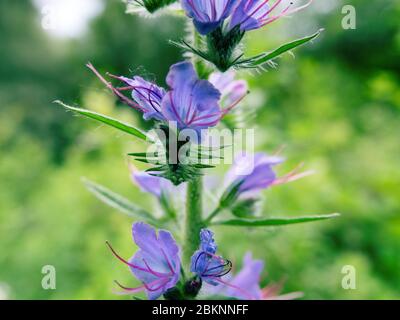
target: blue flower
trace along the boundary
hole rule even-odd
[[[179,248],[171,233],[165,230],[159,230],[157,235],[155,229],[149,225],[142,222],[133,223],[132,232],[134,241],[139,248],[132,258],[128,261],[119,256],[111,246],[107,243],[115,256],[129,267],[131,271],[144,285],[136,288],[128,288],[116,282],[123,289],[123,293],[130,294],[142,291],[146,292],[149,299],[153,300],[158,298],[176,285],[180,276],[180,263]]]
[[[134,101],[136,101],[142,108],[143,116],[145,120],[154,119],[159,120],[163,120],[165,119],[161,112],[161,104],[162,100],[165,95],[165,89],[159,87],[155,84],[145,80],[138,76],[133,77],[133,79],[127,78],[122,76],[118,78],[128,84],[129,87],[125,88],[132,91],[131,95]]]
[[[191,272],[195,273],[199,278],[209,284],[215,286],[222,282],[221,277],[229,273],[232,267],[232,265],[230,261],[216,255],[217,246],[213,238],[213,234],[210,230],[206,229],[202,229],[200,232],[200,248],[193,255],[191,259]]]
[[[195,130],[197,134],[203,129],[215,126],[221,119],[227,111],[221,112],[219,102],[221,94],[209,81],[199,79],[195,71],[193,66],[190,62],[184,61],[171,66],[166,81],[170,88],[168,92],[155,84],[147,81],[140,77],[136,76],[131,79],[121,76],[109,75],[127,84],[127,86],[116,88],[111,83],[104,79],[98,71],[90,64],[87,65],[96,75],[120,100],[133,108],[142,112],[145,120],[154,119],[160,121],[171,121],[176,122],[178,129],[190,129]],[[122,93],[124,91],[131,91],[132,100]]]
[[[293,2],[291,2],[278,13],[274,14],[275,11],[284,0],[275,0],[272,5],[269,0],[241,0],[240,4],[236,8],[232,14],[230,25],[230,30],[239,25],[241,31],[248,31],[260,28],[280,18],[281,17],[289,15],[305,8],[313,1],[311,0],[304,5],[299,7],[293,8]]]
[[[299,298],[304,295],[300,292],[294,292],[282,295],[279,294],[282,288],[282,283],[275,284],[271,284],[263,288],[260,285],[261,277],[264,267],[264,262],[261,260],[252,259],[252,252],[247,252],[243,260],[242,269],[230,279],[224,279],[221,286],[216,287],[206,287],[206,290],[213,294],[222,295],[242,300],[290,300]]]
[[[209,81],[199,79],[194,69],[193,65],[189,62],[181,62],[171,66],[166,80],[171,90],[165,96],[162,101],[162,112],[166,120],[176,122],[179,129],[192,129],[198,132],[202,130],[217,125],[223,115],[220,109],[219,102],[221,94]]]
[[[215,72],[211,73],[208,79],[210,83],[214,85],[216,89],[220,91],[221,95],[220,103],[223,108],[222,113],[225,115],[233,110],[232,109],[238,105],[248,93],[248,86],[246,80],[235,80],[235,73],[233,70],[229,70],[223,73],[219,72]]]
[[[193,23],[200,34],[205,35],[213,31],[220,26],[223,21],[230,15],[234,7],[238,1],[236,0],[181,0],[181,4],[186,13],[189,17],[193,19]]]
[[[225,177],[225,184],[231,187],[227,189],[230,189],[234,186],[238,185],[238,196],[242,195],[247,198],[251,198],[257,195],[261,190],[266,189],[272,186],[297,180],[313,173],[311,170],[302,172],[299,172],[303,164],[301,164],[293,170],[282,177],[278,177],[274,170],[274,167],[284,162],[284,158],[276,155],[270,156],[264,153],[258,153],[254,154],[246,153],[242,153],[236,157],[233,164]]]
[[[174,187],[172,183],[168,180],[164,178],[152,175],[146,172],[142,171],[134,170],[134,168],[131,172],[131,176],[134,182],[135,181],[142,191],[147,192],[153,194],[156,198],[161,198],[163,194],[168,194],[172,191]]]
[[[226,286],[226,289],[224,293],[227,296],[234,297],[240,299],[250,299],[261,300],[262,296],[262,292],[260,286],[260,279],[264,264],[262,260],[252,260],[252,255],[249,251],[245,256],[243,260],[243,266],[239,273],[229,282],[230,286]]]
[[[283,158],[275,156],[269,156],[263,153],[251,154],[245,153],[236,157],[234,163],[226,176],[226,182],[232,184],[241,183],[239,189],[239,193],[244,193],[253,191],[258,191],[269,187],[277,180],[277,176],[273,169],[274,166],[284,162]]]
[[[162,99],[165,94],[165,90],[139,77],[135,77],[131,79],[121,76],[117,76],[109,74],[110,76],[126,83],[128,86],[118,88],[113,86],[112,83],[107,81],[96,69],[90,62],[87,66],[121,101],[134,109],[142,112],[145,120],[148,120],[152,118],[159,120],[163,120],[164,118],[160,111],[160,107]],[[122,93],[124,91],[129,91],[132,90],[132,96],[133,100],[129,98]]]

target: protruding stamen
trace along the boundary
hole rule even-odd
[[[143,108],[132,100],[128,98],[124,95],[109,82],[99,73],[91,63],[88,63],[86,66],[105,84],[107,88],[108,88],[122,101],[133,108],[143,112]]]
[[[242,295],[246,297],[246,299],[252,300],[256,300],[256,297],[252,296],[250,293],[243,289],[226,281],[225,281],[218,277],[215,277],[214,280],[226,286],[236,290],[242,294]]]
[[[116,258],[118,259],[125,264],[134,269],[135,269],[152,274],[154,276],[161,278],[165,278],[170,276],[170,275],[163,273],[156,272],[152,270],[147,269],[139,266],[137,266],[129,262],[120,256],[112,247],[108,241],[106,241],[107,246],[108,246]]]

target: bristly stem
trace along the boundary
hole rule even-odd
[[[198,177],[193,180],[189,182],[187,186],[186,213],[184,224],[183,254],[183,260],[185,266],[189,266],[191,257],[196,250],[198,249],[200,241],[200,231],[203,226],[202,217],[202,177]]]
[[[186,208],[186,212],[184,221],[183,240],[183,258],[184,266],[188,268],[190,267],[190,263],[191,257],[198,248],[200,243],[200,231],[203,227],[202,208],[202,198],[203,186],[202,177],[199,176],[187,183]],[[189,27],[191,31],[192,43],[197,46],[200,45],[199,35],[194,27],[192,23],[190,23]],[[192,56],[192,61],[200,78],[202,77],[202,63],[196,56]]]

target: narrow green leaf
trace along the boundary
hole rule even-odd
[[[142,152],[138,152],[140,153],[128,153],[129,156],[136,157],[158,157],[159,155],[159,153],[158,152],[152,153]]]
[[[148,164],[159,165],[161,165],[164,164],[157,159],[148,159],[136,158],[133,160],[140,162]]]
[[[185,51],[186,52],[190,52],[198,56],[207,61],[212,62],[207,54],[207,53],[204,52],[195,48],[184,40],[179,41],[179,42],[171,40],[169,40],[169,43]]]
[[[212,165],[202,164],[196,164],[192,165],[196,168],[201,169],[207,169],[214,168],[216,167]]]
[[[246,59],[240,61],[236,64],[238,67],[251,68],[264,64],[286,52],[287,52],[312,40],[319,36],[323,30],[322,28],[315,33],[311,35],[285,44],[281,46],[273,51],[269,53],[265,53]]]
[[[58,104],[69,110],[74,112],[85,116],[92,119],[103,123],[127,133],[145,141],[153,141],[150,137],[140,130],[128,124],[124,123],[120,121],[104,115],[100,114],[96,112],[67,105],[60,101],[54,101]]]
[[[112,191],[105,187],[91,181],[85,178],[82,178],[82,181],[88,190],[93,194],[100,200],[111,207],[118,210],[123,213],[129,216],[137,219],[141,219],[156,225],[158,224],[156,219],[143,209],[137,206],[122,196]]]
[[[277,218],[255,219],[234,219],[215,222],[211,224],[217,225],[238,226],[256,227],[273,226],[277,226],[294,224],[310,222],[324,220],[338,217],[341,215],[337,213],[322,215],[309,216],[290,218]]]

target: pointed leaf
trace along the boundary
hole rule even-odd
[[[309,216],[289,218],[277,218],[255,219],[234,219],[222,221],[218,221],[211,224],[217,225],[236,226],[256,227],[277,226],[293,224],[303,223],[324,220],[338,217],[341,215],[337,213],[322,215]]]
[[[59,100],[54,102],[57,103],[69,110],[95,120],[103,123],[127,133],[145,141],[152,141],[152,139],[141,130],[136,128],[129,124],[124,123],[120,121],[93,111],[88,110],[70,106],[65,104]]]
[[[241,60],[236,63],[236,66],[240,68],[253,68],[262,65],[279,56],[284,53],[289,51],[310,41],[316,38],[322,33],[323,29],[320,29],[315,33],[311,35],[285,44],[281,46],[273,51],[268,53],[264,53],[250,58]]]
[[[157,225],[157,220],[146,211],[143,209],[137,206],[122,196],[112,191],[105,187],[91,181],[83,177],[82,180],[87,189],[92,193],[100,200],[111,207],[118,210],[123,213],[131,217],[138,219],[144,220],[153,224]]]

